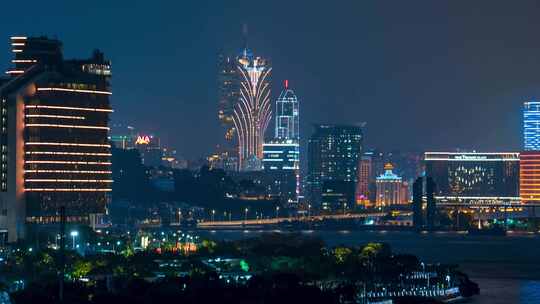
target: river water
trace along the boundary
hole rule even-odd
[[[461,269],[480,285],[481,294],[473,298],[469,303],[482,304],[508,304],[512,303],[525,304],[540,303],[540,235],[534,234],[510,234],[504,237],[486,236],[472,236],[452,232],[444,233],[417,234],[412,232],[356,231],[301,231],[302,234],[320,237],[330,246],[343,245],[360,245],[369,242],[384,242],[390,244],[394,252],[414,254],[427,263],[444,263],[459,264]],[[234,240],[258,236],[269,231],[218,230],[198,232],[202,236],[224,240]]]

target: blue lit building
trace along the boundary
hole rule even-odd
[[[278,170],[291,170],[298,171],[300,159],[299,138],[299,112],[298,99],[293,90],[289,88],[287,79],[284,88],[276,102],[275,138],[269,142],[263,145],[263,166],[265,169]]]
[[[285,80],[285,87],[276,101],[276,111],[275,134],[275,138],[280,139],[299,141],[299,109],[298,100],[293,90],[288,87],[288,80]]]
[[[526,151],[536,151],[540,150],[540,102],[536,101],[526,101],[524,104],[523,115],[524,149]]]
[[[263,168],[266,170],[294,170],[294,171],[299,169],[299,147],[298,142],[291,140],[276,140],[265,143],[263,146]]]
[[[269,192],[272,193],[288,203],[296,203],[299,192],[299,166],[300,160],[299,137],[299,115],[298,100],[293,90],[288,87],[288,81],[285,81],[285,87],[276,102],[275,138],[263,145],[263,168],[267,174],[275,176],[275,183]]]
[[[266,174],[274,176],[274,182],[268,190],[271,196],[279,197],[283,202],[290,203],[296,203],[298,194],[299,182],[298,174],[299,168],[299,146],[298,142],[290,139],[288,140],[283,140],[278,139],[268,142],[263,145],[263,168]]]

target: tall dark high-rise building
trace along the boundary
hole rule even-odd
[[[433,230],[435,226],[435,219],[437,207],[436,206],[436,200],[434,194],[436,190],[436,185],[433,179],[429,175],[426,179],[426,224],[428,230]]]
[[[240,99],[240,81],[238,68],[237,67],[238,63],[237,58],[220,55],[219,59],[218,76],[218,117],[224,130],[224,134],[223,137],[224,141],[222,144],[224,149],[227,150],[234,151],[235,129],[233,119],[235,105]]]
[[[357,182],[359,158],[361,157],[362,153],[363,134],[361,126],[347,125],[330,125],[322,124],[315,126],[315,131],[309,140],[308,149],[308,184],[310,195],[310,199],[313,204],[319,206],[321,202],[321,187],[325,181],[336,181]]]
[[[418,177],[413,184],[413,200],[412,204],[413,216],[413,225],[415,229],[419,230],[423,228],[424,224],[423,207],[422,209],[423,201],[423,177]]]
[[[368,201],[369,195],[369,184],[373,181],[372,174],[372,156],[364,154],[361,158],[359,162],[358,175],[358,182],[356,192],[357,197],[357,201],[364,201],[364,202]]]
[[[9,69],[5,72],[13,77],[15,77],[24,73],[29,69],[38,63],[48,65],[60,64],[63,59],[62,54],[62,45],[60,41],[53,39],[49,39],[46,37],[31,37],[15,36],[11,38],[11,45],[14,58],[10,61],[13,63],[13,67]]]
[[[1,138],[2,163],[0,200],[0,229],[7,229],[9,241],[15,241],[25,236],[25,227],[29,224],[53,224],[59,221],[58,209],[65,206],[68,223],[92,224],[104,213],[112,181],[110,145],[108,141],[108,122],[111,111],[109,78],[111,74],[110,64],[99,51],[95,51],[90,59],[80,60],[63,60],[60,41],[44,37],[12,37],[11,41],[15,67],[8,72],[12,78],[0,86],[2,129]]]

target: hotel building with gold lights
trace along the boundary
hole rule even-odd
[[[531,203],[536,204],[540,203],[540,151],[525,151],[520,153],[520,198],[522,203]]]
[[[396,175],[393,171],[394,167],[391,163],[387,163],[384,167],[385,172],[376,178],[376,207],[384,207],[402,204],[405,204],[409,202],[408,194],[407,183],[403,181],[401,176]]]
[[[25,230],[35,225],[57,224],[60,220],[59,207],[65,207],[67,223],[90,224],[104,213],[111,189],[112,181],[110,145],[108,141],[108,122],[111,111],[109,79],[111,75],[110,64],[99,51],[95,51],[89,60],[63,60],[61,41],[44,37],[18,37],[11,37],[12,51],[14,55],[12,68],[7,71],[8,77],[0,81],[0,112],[1,116],[0,159],[0,230],[7,232],[8,241],[12,242],[25,237]]]
[[[435,197],[439,205],[452,204],[469,206],[474,205],[499,205],[518,204],[520,200],[520,152],[425,152],[424,157],[426,169],[426,176],[431,177],[436,185]]]

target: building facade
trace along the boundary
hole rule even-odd
[[[356,198],[357,204],[361,204],[365,206],[369,205],[370,188],[370,184],[372,181],[372,159],[371,155],[367,155],[363,154],[359,162],[358,171],[358,180],[356,192]]]
[[[540,201],[540,151],[527,151],[520,153],[520,177],[519,175],[520,186],[519,186],[521,202],[524,203],[529,203],[538,204]]]
[[[408,194],[407,183],[402,181],[402,177],[398,176],[393,172],[394,166],[388,162],[384,167],[385,172],[381,175],[376,178],[376,193],[377,191],[376,207],[384,207],[408,203]]]
[[[225,143],[220,152],[225,152],[232,157],[238,157],[238,170],[262,170],[262,164],[264,136],[272,115],[270,97],[270,77],[272,69],[268,60],[254,56],[251,50],[245,47],[236,58],[222,56],[220,60],[219,75],[219,104],[218,117],[225,130]],[[235,145],[235,155],[229,150],[230,145]]]
[[[523,143],[525,151],[536,151],[540,150],[540,102],[536,101],[524,101],[523,116],[523,135],[524,141]]]
[[[486,153],[468,152],[425,152],[426,177],[431,177],[436,185],[435,198],[442,203],[477,204],[491,204],[505,202],[519,202],[519,185],[520,157],[519,153],[510,152],[506,153],[490,152]]]
[[[274,196],[282,198],[283,201],[290,204],[297,202],[297,198],[299,190],[299,145],[297,141],[291,139],[287,140],[283,139],[275,139],[275,140],[268,142],[263,145],[263,168],[266,174],[274,176],[275,182],[269,192]]]
[[[300,148],[299,141],[300,137],[299,126],[299,105],[297,96],[289,86],[287,79],[284,83],[284,88],[276,102],[275,129],[274,138],[270,141],[263,144],[263,168],[267,173],[276,176],[276,186],[274,190],[288,203],[297,203],[300,190]]]
[[[523,147],[524,151],[520,155],[520,197],[522,203],[535,204],[540,203],[540,117],[540,102],[536,101],[524,101],[523,116]]]
[[[109,140],[114,147],[125,150],[127,149],[131,149],[135,148],[135,143],[137,138],[137,134],[134,127],[130,126],[126,126],[121,124],[112,124],[109,136]]]
[[[321,192],[321,201],[320,208],[323,213],[327,212],[332,213],[345,212],[354,206],[355,187],[355,183],[353,181],[331,180],[327,180],[322,183]]]
[[[137,134],[137,137],[135,138],[134,147],[139,151],[143,165],[156,168],[163,165],[163,157],[164,155],[159,138],[153,135],[147,134]]]
[[[278,140],[269,141],[263,145],[263,168],[266,170],[274,170],[283,171],[288,170],[296,172],[299,168],[299,151],[298,142],[291,140]]]
[[[2,179],[0,228],[8,229],[8,241],[15,241],[25,237],[25,229],[29,225],[56,224],[59,220],[59,208],[64,207],[66,211],[66,219],[68,223],[94,224],[104,212],[111,188],[111,147],[108,140],[108,126],[109,116],[112,111],[109,99],[111,94],[109,79],[111,75],[110,64],[98,50],[88,60],[64,60],[61,50],[63,45],[57,40],[40,37],[11,37],[15,67],[7,72],[12,78],[0,87],[0,95],[2,103],[2,158],[8,162],[3,168]]]
[[[299,106],[298,99],[293,90],[289,88],[289,84],[288,80],[285,80],[284,85],[284,90],[280,94],[276,102],[275,138],[280,139],[298,141],[300,137],[299,126]]]
[[[229,158],[236,158],[235,165],[232,171],[238,171],[238,160],[237,131],[235,127],[233,119],[235,106],[240,100],[240,76],[238,68],[238,59],[234,56],[230,56],[220,55],[218,65],[218,117],[223,131],[222,138],[218,145],[219,146],[215,154],[223,158],[219,161],[223,163],[229,162]]]
[[[349,125],[330,125],[322,124],[315,126],[315,130],[308,143],[308,182],[310,201],[314,206],[320,206],[321,202],[321,194],[322,186],[325,181],[341,181],[357,183],[359,158],[362,154],[363,134],[361,126]]]

